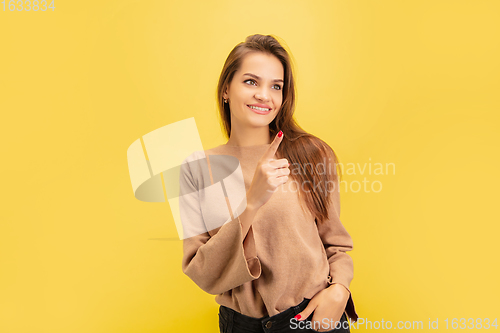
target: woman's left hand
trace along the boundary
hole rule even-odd
[[[316,294],[310,301],[305,309],[296,316],[297,320],[302,321],[306,320],[313,311],[314,311],[311,324],[314,330],[321,332],[334,329],[336,322],[340,320],[346,306],[350,293],[342,284],[334,283]]]

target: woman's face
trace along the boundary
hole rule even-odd
[[[268,126],[277,115],[282,104],[283,95],[282,91],[284,82],[284,70],[282,64],[274,55],[270,55],[259,52],[253,52],[246,55],[243,60],[240,69],[236,71],[232,80],[223,96],[228,101],[231,113],[232,128]],[[251,106],[259,108],[254,110]]]

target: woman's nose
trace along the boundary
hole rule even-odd
[[[262,88],[261,90],[256,93],[256,98],[262,100],[268,100],[269,98],[269,94],[265,88]]]

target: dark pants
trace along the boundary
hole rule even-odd
[[[301,303],[271,317],[267,316],[260,318],[255,318],[244,315],[225,306],[220,306],[219,311],[219,328],[221,333],[245,333],[249,332],[262,333],[283,333],[316,332],[320,329],[319,324],[326,328],[325,324],[321,322],[317,322],[314,330],[311,322],[314,312],[305,320],[300,322],[293,317],[305,309],[310,300],[305,298]],[[330,332],[343,333],[350,332],[349,327],[349,322],[344,311],[340,320],[341,326],[324,332]],[[308,321],[311,325],[306,325]],[[329,321],[327,325],[332,325]],[[330,328],[336,323],[333,324]]]

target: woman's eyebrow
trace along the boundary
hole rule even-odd
[[[254,74],[250,73],[246,73],[242,75],[247,75],[253,77],[257,79],[261,79],[260,77]],[[274,79],[273,82],[285,82],[281,79]]]

